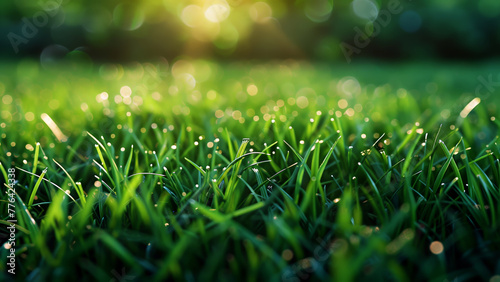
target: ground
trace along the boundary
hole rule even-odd
[[[159,61],[148,63],[39,66],[37,62],[28,60],[4,64],[0,70],[1,119],[0,170],[9,192],[1,195],[2,225],[11,226],[9,219],[17,220],[16,231],[2,230],[1,277],[6,278],[11,252],[15,254],[15,279],[43,280],[94,279],[99,281],[166,280],[268,280],[297,281],[310,279],[343,281],[371,279],[384,280],[412,280],[477,279],[498,281],[500,272],[499,254],[500,178],[496,84],[499,71],[495,64],[420,63],[335,65],[294,61],[219,63],[208,61]]]

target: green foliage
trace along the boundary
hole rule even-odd
[[[95,60],[149,60],[161,56],[172,58],[180,54],[198,57],[247,59],[245,58],[312,58],[320,60],[345,61],[345,44],[351,45],[356,57],[416,59],[427,58],[486,58],[499,55],[497,47],[500,37],[497,31],[500,27],[500,3],[495,0],[467,1],[447,0],[298,0],[294,1],[280,0],[267,1],[255,0],[212,0],[208,1],[190,0],[177,1],[87,0],[43,0],[37,1],[19,0],[14,3],[7,1],[0,2],[0,14],[4,20],[1,25],[6,36],[0,50],[6,59],[15,54],[31,55],[44,53],[42,61],[48,64],[62,56],[52,56],[54,43],[68,49],[63,57],[69,62],[92,63],[91,58]],[[45,36],[53,29],[57,29],[57,35]]]

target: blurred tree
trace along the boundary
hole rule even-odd
[[[4,57],[10,57],[14,54],[39,56],[46,47],[56,44],[64,46],[70,51],[83,46],[93,58],[107,60],[135,60],[152,58],[158,56],[173,57],[183,54],[196,56],[244,59],[249,58],[280,58],[289,57],[328,60],[344,60],[340,43],[356,46],[355,38],[360,29],[370,44],[359,49],[358,57],[411,58],[458,58],[463,59],[495,56],[499,55],[498,45],[500,41],[500,1],[494,0],[467,1],[463,0],[423,0],[419,1],[399,0],[275,0],[271,1],[233,0],[134,1],[130,0],[42,0],[36,1],[16,0],[0,2],[0,31],[5,40],[1,40],[0,51]],[[392,5],[400,5],[402,12],[391,14],[381,23]]]

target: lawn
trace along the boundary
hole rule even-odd
[[[162,281],[168,279],[193,281],[260,280],[285,281],[318,280],[348,281],[471,280],[499,281],[500,277],[500,173],[498,137],[498,92],[496,80],[500,71],[497,63],[393,63],[367,62],[355,65],[333,65],[290,60],[286,61],[226,63],[188,59],[145,63],[87,65],[46,63],[43,68],[35,61],[6,62],[0,68],[0,174],[2,179],[1,218],[0,279],[39,281],[93,280],[98,281]],[[16,277],[6,273],[14,253]],[[13,231],[10,220],[18,220]]]

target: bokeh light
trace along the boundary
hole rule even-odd
[[[422,24],[422,18],[417,12],[409,10],[400,15],[399,21],[400,27],[405,31],[411,33],[415,32],[419,30]]]
[[[53,66],[57,66],[57,64],[63,60],[68,53],[69,51],[67,48],[61,45],[50,45],[43,49],[40,56],[40,61],[42,66],[46,68],[52,67]]]
[[[206,19],[211,22],[218,23],[223,21],[227,19],[230,13],[230,7],[228,3],[224,0],[208,0],[205,4],[204,14]]]
[[[360,18],[368,20],[373,21],[378,17],[379,9],[376,3],[371,0],[355,0],[353,1],[352,2],[352,7],[354,14]]]
[[[129,30],[130,31],[135,30],[141,27],[145,19],[145,15],[142,9],[139,5],[134,5],[127,3],[122,3],[117,5],[113,11],[113,21],[115,25],[125,30]]]
[[[305,14],[311,21],[316,22],[323,22],[327,21],[330,17],[332,13],[334,7],[333,0],[311,0],[309,1],[305,1],[305,6],[304,10]]]
[[[442,243],[439,241],[435,241],[430,244],[429,248],[432,253],[436,255],[440,254],[444,251],[444,247]]]
[[[264,23],[270,20],[272,16],[273,12],[271,6],[265,2],[257,2],[250,6],[249,13],[252,20],[258,23]]]

